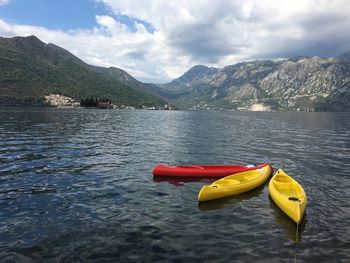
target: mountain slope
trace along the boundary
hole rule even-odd
[[[344,62],[346,62],[350,63],[350,50],[342,54],[337,57],[337,60]]]
[[[33,35],[28,37],[0,38],[0,104],[34,104],[41,103],[43,96],[49,93],[58,93],[77,98],[82,98],[91,96],[104,97],[111,99],[113,103],[117,104],[140,105],[164,105],[164,100],[150,91],[147,86],[133,78],[125,72],[116,68],[105,68],[92,66],[87,64],[66,50],[53,44],[45,44]]]
[[[342,59],[311,57],[299,57],[277,61],[255,61],[236,64],[219,69],[212,68],[194,67],[178,79],[166,84],[159,85],[160,88],[167,91],[167,98],[179,104],[180,107],[197,109],[208,108],[248,109],[255,104],[261,104],[277,110],[307,110],[350,111],[350,63],[344,62],[344,55]]]

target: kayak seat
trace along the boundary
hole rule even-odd
[[[214,186],[213,184],[212,187],[223,187],[230,186],[238,184],[242,183],[241,182],[240,180],[232,179],[227,179],[227,180],[216,182]]]
[[[244,176],[244,181],[250,181],[255,179],[259,177],[260,175],[261,177],[261,173],[254,173],[256,174],[251,174]]]
[[[229,178],[229,183],[232,184],[238,184],[242,182],[240,180],[230,179]]]
[[[292,196],[299,195],[296,193],[296,189],[293,187],[293,183],[281,182],[277,182],[275,181],[273,182],[276,189],[281,193],[287,196],[287,197]]]
[[[275,182],[282,183],[291,183],[292,181],[292,180],[284,176],[276,176],[275,181]]]

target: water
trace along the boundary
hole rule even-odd
[[[141,111],[68,109],[29,109],[3,108],[0,112],[0,262],[22,261],[30,262],[238,262],[350,262],[350,113],[249,113],[231,112]],[[198,205],[197,194],[205,182],[153,182],[151,171],[157,163],[180,164],[209,164],[220,163],[255,164],[269,162],[275,168],[282,168],[300,182],[309,197],[305,218],[296,237],[296,225],[281,212],[269,198],[267,184],[251,192],[237,196]]]

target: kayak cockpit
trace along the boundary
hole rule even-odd
[[[288,200],[295,201],[299,201],[303,196],[303,192],[295,181],[289,177],[287,177],[282,175],[278,175],[273,179],[273,184],[277,191],[281,194],[285,196]]]

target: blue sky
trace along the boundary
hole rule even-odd
[[[91,0],[12,0],[8,4],[4,5],[0,8],[0,17],[9,22],[30,25],[43,26],[49,29],[67,30],[74,29],[89,29],[97,26],[95,15],[108,15],[114,17],[126,25],[132,30],[134,30],[133,24],[135,20],[145,25],[149,31],[154,31],[153,27],[147,22],[134,18],[120,14],[115,14],[111,8],[102,2]]]
[[[58,1],[50,0],[12,0],[11,2],[1,7],[0,8],[0,17],[9,22],[32,25],[43,26],[49,29],[61,29],[65,30],[77,28],[89,28],[96,26],[95,15],[98,14],[112,13],[104,4],[88,0],[56,0]]]
[[[35,35],[46,43],[53,43],[68,50],[89,64],[109,67],[114,66],[125,70],[136,78],[146,82],[166,82],[178,77],[194,65],[203,64],[208,66],[221,67],[244,61],[258,59],[277,59],[303,55],[327,57],[335,56],[350,49],[350,1],[345,0],[138,0],[0,0],[0,36],[7,37]]]

